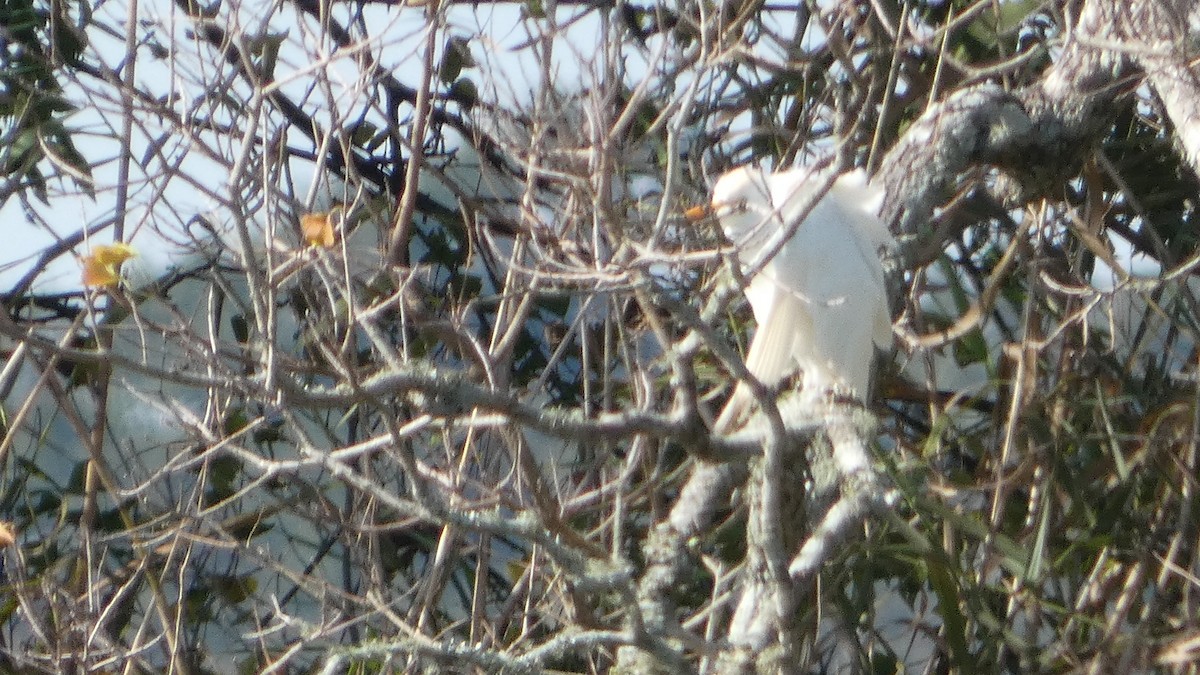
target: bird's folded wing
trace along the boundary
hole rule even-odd
[[[767,387],[773,387],[796,370],[793,354],[797,330],[800,325],[803,300],[771,283],[761,285],[762,289],[770,288],[773,295],[772,301],[763,305],[771,307],[766,318],[756,317],[760,321],[745,358],[748,372]],[[754,399],[752,389],[740,381],[715,424],[714,430],[720,433],[730,431],[745,412],[750,409]]]
[[[881,260],[884,251],[895,246],[896,242],[884,224],[871,211],[872,207],[860,209],[853,206],[854,201],[843,201],[840,215],[850,227],[850,231],[854,234],[854,247],[858,251],[865,273],[860,283],[863,291],[878,299],[879,303],[876,309],[873,327],[873,336],[875,345],[885,350],[893,344],[893,338],[886,280]],[[847,189],[840,184],[834,187],[843,190],[846,196],[857,195],[859,200],[871,199],[869,188],[864,186],[860,189]]]

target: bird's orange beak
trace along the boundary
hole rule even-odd
[[[714,211],[711,205],[705,204],[690,207],[684,211],[685,218],[690,222],[695,223],[705,219],[712,215]]]

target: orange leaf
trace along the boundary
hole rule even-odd
[[[690,222],[697,222],[706,218],[712,214],[712,210],[710,206],[706,205],[698,205],[685,209],[684,214],[685,218]]]
[[[306,245],[327,248],[334,246],[335,241],[335,235],[333,227],[332,213],[311,213],[300,216],[301,232]]]

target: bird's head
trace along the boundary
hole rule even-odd
[[[739,167],[722,175],[713,186],[710,209],[720,220],[728,216],[735,216],[748,210],[746,206],[756,203],[770,203],[770,198],[765,174],[759,169],[751,167]]]
[[[743,243],[762,227],[772,214],[771,199],[766,176],[761,169],[750,167],[739,167],[724,174],[717,180],[712,189],[712,199],[708,205],[690,208],[685,214],[689,220],[695,221],[714,215],[728,239],[736,244]]]

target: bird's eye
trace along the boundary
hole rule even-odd
[[[713,213],[719,218],[723,218],[735,215],[743,214],[749,210],[749,201],[745,198],[734,200],[730,200],[713,203]]]

